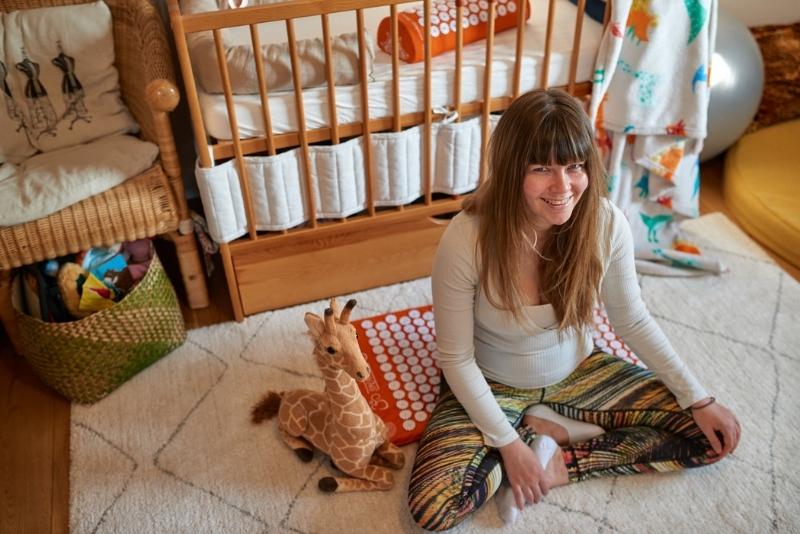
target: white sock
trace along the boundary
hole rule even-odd
[[[494,499],[497,507],[498,513],[506,525],[510,525],[517,521],[520,514],[520,510],[517,506],[515,501],[514,492],[508,484],[507,480],[504,476],[503,482],[495,494]],[[550,437],[546,435],[538,435],[529,446],[536,454],[540,462],[543,470],[545,469],[556,451],[560,450],[558,444]]]
[[[543,404],[537,404],[530,407],[524,414],[548,420],[565,428],[568,434],[570,444],[590,439],[599,436],[605,432],[602,427],[592,424],[568,418],[559,414],[549,407]]]

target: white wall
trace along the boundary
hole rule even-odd
[[[748,27],[772,24],[786,24],[800,21],[800,0],[719,0],[720,8],[735,16]]]

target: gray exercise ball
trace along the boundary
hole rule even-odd
[[[735,17],[724,10],[719,8],[715,52],[711,68],[711,85],[707,125],[707,135],[700,157],[701,162],[707,160],[721,153],[738,140],[751,122],[757,111],[762,95],[764,83],[764,67],[760,50],[755,39],[747,27]]]

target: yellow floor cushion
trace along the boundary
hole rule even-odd
[[[744,136],[728,151],[725,163],[723,194],[727,206],[743,229],[763,244],[774,251],[794,265],[800,267],[800,119],[778,124]]]

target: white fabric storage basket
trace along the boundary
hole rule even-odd
[[[257,231],[276,231],[290,228],[308,221],[310,217],[307,208],[301,149],[296,148],[274,156],[249,156],[244,158],[252,198]],[[367,209],[367,202],[364,163],[363,138],[358,137],[337,145],[309,147],[311,182],[316,202],[317,218],[343,218]],[[408,204],[424,195],[422,166],[424,125],[397,132],[371,133],[371,165],[375,183],[374,206],[396,206]],[[479,179],[481,138],[480,117],[461,122],[437,122],[432,125],[432,192],[461,195],[474,189]],[[196,167],[196,176],[211,236],[217,242],[229,242],[247,233],[247,220],[235,159],[211,168]],[[491,128],[499,118],[491,116]]]

